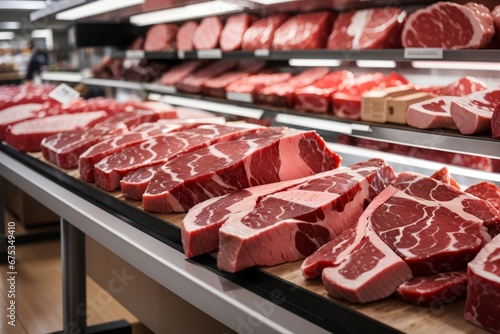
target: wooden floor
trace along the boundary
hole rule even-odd
[[[3,312],[0,316],[0,333],[48,333],[63,330],[62,307],[62,291],[60,243],[57,239],[53,240],[17,244],[15,256],[16,260],[15,269],[17,273],[15,283],[15,299],[8,298],[9,286],[6,276],[9,271],[7,263],[0,265],[0,274],[2,278],[0,282],[0,308]],[[118,320],[127,320],[132,326],[134,334],[148,334],[153,333],[145,327],[131,314],[91,279],[87,276],[87,320],[88,326]],[[16,310],[16,316],[15,327],[8,325],[7,310],[10,300],[15,300]],[[23,230],[22,224],[16,224],[19,230]],[[6,221],[11,221],[15,218],[8,217]]]

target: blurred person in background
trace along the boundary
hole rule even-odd
[[[47,55],[42,51],[37,49],[33,40],[29,41],[29,48],[31,52],[31,57],[28,63],[25,79],[31,81],[36,77],[34,76],[40,75],[41,70],[42,66],[47,66]]]

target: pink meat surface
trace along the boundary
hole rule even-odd
[[[498,316],[500,313],[500,236],[497,236],[483,248],[475,258],[468,264],[467,273],[468,277],[467,296],[465,307],[465,319],[482,328],[491,332],[500,333],[500,320]]]
[[[379,8],[356,10],[340,13],[334,24],[332,31],[328,39],[327,46],[328,49],[342,49],[346,50],[355,49],[385,49],[401,47],[401,34],[407,15],[405,11],[395,7],[386,7],[384,8]]]
[[[471,186],[465,189],[465,192],[473,195],[486,201],[497,210],[499,217],[500,215],[500,189],[496,184],[489,182],[484,181],[477,184]],[[500,229],[498,232],[490,232],[490,234],[495,235],[500,233]]]
[[[492,138],[496,139],[500,139],[500,102],[495,108],[492,114],[491,120]]]
[[[343,70],[341,71],[331,72],[322,79],[310,85],[300,88],[295,91],[295,109],[323,113],[327,113],[331,108],[331,96],[334,92],[342,90],[352,85],[354,81],[354,75],[349,71]]]
[[[406,113],[406,123],[410,126],[421,129],[434,129],[441,128],[458,129],[454,121],[451,116],[450,110],[452,101],[453,101],[457,98],[453,96],[441,96],[410,105]]]
[[[409,303],[421,306],[429,306],[437,308],[447,304],[455,302],[461,299],[465,298],[467,289],[467,275],[466,271],[454,271],[435,274],[436,275],[416,277],[400,285],[396,292],[396,297]]]
[[[130,199],[141,200],[144,193],[149,183],[158,169],[161,167],[163,163],[153,165],[139,168],[130,172],[123,177],[120,181],[120,187],[124,197]]]
[[[63,168],[68,169],[74,168],[78,166],[78,162],[79,156],[89,148],[103,140],[115,135],[119,135],[128,132],[128,128],[122,123],[105,126],[97,126],[90,129],[84,129],[58,133],[44,138],[41,143],[41,150],[45,159]]]
[[[180,91],[191,93],[200,93],[202,90],[202,86],[210,79],[219,76],[225,72],[233,69],[237,66],[237,62],[233,60],[221,60],[213,62],[181,80],[174,86]]]
[[[166,162],[174,158],[179,155],[205,147],[219,141],[233,140],[241,136],[246,133],[255,131],[255,129],[247,129],[239,127],[233,127],[222,125],[204,125],[196,128],[173,133],[167,134],[150,139],[137,145],[132,146],[109,156],[98,162],[94,167],[94,174],[96,185],[108,191],[112,191],[120,187],[119,181],[128,173],[139,168]]]
[[[485,90],[489,87],[482,81],[470,76],[466,76],[438,90],[437,94],[445,96],[463,96],[471,94],[477,92]]]
[[[148,186],[143,198],[144,210],[158,212],[183,212],[201,202],[210,198],[220,196],[243,188],[303,177],[327,170],[337,168],[342,160],[339,156],[326,147],[324,140],[313,131],[306,132],[284,128],[268,128],[259,132],[245,135],[238,140],[217,144],[180,156],[162,166]]]
[[[231,16],[227,19],[221,34],[219,43],[222,51],[232,51],[240,49],[242,44],[244,34],[251,24],[256,19],[253,15],[246,13],[243,13]]]
[[[277,13],[256,21],[248,28],[243,36],[242,47],[243,50],[271,49],[274,37],[275,31],[288,19],[288,15],[284,13]]]
[[[452,102],[450,112],[453,119],[459,130],[463,134],[476,134],[491,130],[491,121],[493,113],[496,107],[500,102],[500,89],[489,89],[458,98]]]
[[[295,104],[294,95],[296,89],[312,84],[321,79],[328,74],[329,70],[328,68],[320,67],[305,70],[282,83],[278,83],[261,88],[255,95],[255,101],[256,103],[281,107],[293,108],[294,104]]]
[[[86,181],[90,182],[94,181],[94,165],[106,157],[118,152],[128,147],[136,145],[149,139],[152,137],[179,130],[186,128],[185,126],[177,124],[161,123],[155,122],[157,123],[145,123],[142,125],[137,127],[132,131],[124,134],[111,137],[96,144],[86,150],[79,156],[78,165],[80,177]]]
[[[336,169],[316,174],[303,178],[257,186],[240,190],[229,194],[204,201],[190,209],[183,220],[182,231],[181,229],[183,245],[186,256],[191,257],[216,250],[219,246],[219,229],[232,215],[239,214],[243,212],[249,212],[256,207],[258,202],[265,196],[282,191],[294,186],[325,177],[330,177],[336,174],[344,174],[350,171],[355,172],[359,174],[363,173],[379,171],[376,180],[382,179],[378,185],[376,181],[371,180],[371,184],[373,188],[372,194],[378,193],[381,189],[380,185],[387,184],[394,176],[392,170],[387,166],[385,162],[379,159],[373,159],[366,162],[361,162],[349,167],[349,169]]]
[[[209,17],[203,18],[195,32],[192,40],[194,48],[198,50],[203,49],[216,49],[219,45],[219,41],[220,37],[223,27],[223,25],[219,17],[215,16],[213,17]]]
[[[286,81],[292,77],[292,73],[273,73],[269,74],[265,73],[261,73],[241,78],[241,79],[230,84],[226,88],[226,92],[232,92],[253,94],[263,87],[277,83]]]
[[[478,4],[461,5],[450,2],[438,2],[425,8],[416,11],[410,15],[403,29],[402,36],[402,43],[404,47],[431,47],[447,49],[477,49],[486,47],[491,40],[495,32],[495,29],[492,16],[487,8]]]
[[[159,24],[153,26],[148,30],[146,34],[146,38],[144,44],[144,50],[148,52],[160,51],[164,51],[168,50],[175,49],[176,43],[176,39],[178,28],[175,24]]]
[[[6,130],[9,125],[17,123],[29,119],[36,118],[43,105],[38,103],[29,103],[27,104],[22,104],[13,106],[0,110],[0,141],[5,139]]]
[[[319,12],[315,12],[298,14],[290,18],[275,31],[272,47],[274,49],[290,50],[291,49],[317,49],[325,47],[328,34],[335,19],[336,14],[326,11],[321,11]]]
[[[202,90],[203,94],[220,98],[226,98],[226,87],[233,83],[238,81],[244,78],[249,76],[250,74],[245,72],[239,71],[231,71],[222,74],[222,75],[212,78],[206,81],[203,85]]]
[[[96,124],[103,121],[108,117],[108,113],[101,111],[90,112],[71,114],[65,114],[33,119],[24,121],[11,125],[7,128],[5,141],[10,145],[21,151],[33,152],[37,152],[41,150],[41,143],[44,138],[59,133],[92,127]]]
[[[193,37],[195,32],[198,27],[198,23],[195,21],[187,21],[180,26],[177,32],[176,43],[177,50],[188,51],[194,50],[193,41]]]
[[[491,13],[492,16],[494,20],[494,22],[496,29],[497,32],[500,31],[500,5],[496,5],[498,6],[495,6]]]
[[[312,177],[288,189],[268,195],[258,201],[250,211],[230,216],[219,230],[219,250],[217,258],[217,268],[230,272],[235,272],[255,265],[270,266],[301,259],[311,254],[324,244],[354,224],[368,204],[394,177],[394,172],[386,163],[380,160],[357,164],[348,168],[321,173],[321,177]]]
[[[205,62],[201,60],[193,60],[191,61],[186,61],[181,64],[174,67],[162,75],[160,82],[164,85],[170,86],[174,85],[188,76],[201,67]]]

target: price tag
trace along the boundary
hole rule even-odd
[[[125,55],[126,58],[129,59],[141,59],[145,58],[145,52],[142,50],[126,50]]]
[[[62,83],[59,85],[49,93],[49,97],[50,97],[62,104],[66,104],[70,102],[76,98],[79,97],[80,93],[66,84]]]
[[[253,103],[253,98],[251,94],[249,93],[229,92],[226,93],[226,98],[229,100],[241,102]]]
[[[407,59],[443,59],[443,49],[439,48],[405,48],[404,53],[404,58]]]
[[[270,50],[268,49],[259,49],[254,51],[254,56],[259,57],[268,57],[270,54]]]
[[[185,51],[183,50],[178,50],[177,53],[177,57],[180,59],[184,59],[185,57]]]
[[[164,85],[160,86],[158,90],[162,92],[163,93],[172,94],[176,94],[177,92],[176,87],[174,86],[162,86]]]
[[[218,59],[222,58],[222,53],[220,49],[211,49],[209,50],[198,50],[197,53],[197,57],[200,59]]]

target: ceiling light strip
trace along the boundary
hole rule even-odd
[[[10,40],[14,38],[15,34],[12,32],[0,32],[0,40]]]
[[[62,0],[57,2],[54,2],[39,10],[30,13],[30,20],[35,21],[42,18],[64,10],[83,4],[87,1],[83,0]]]
[[[146,0],[99,0],[61,12],[56,14],[56,20],[77,20],[86,17],[97,15],[132,6],[144,3]]]

